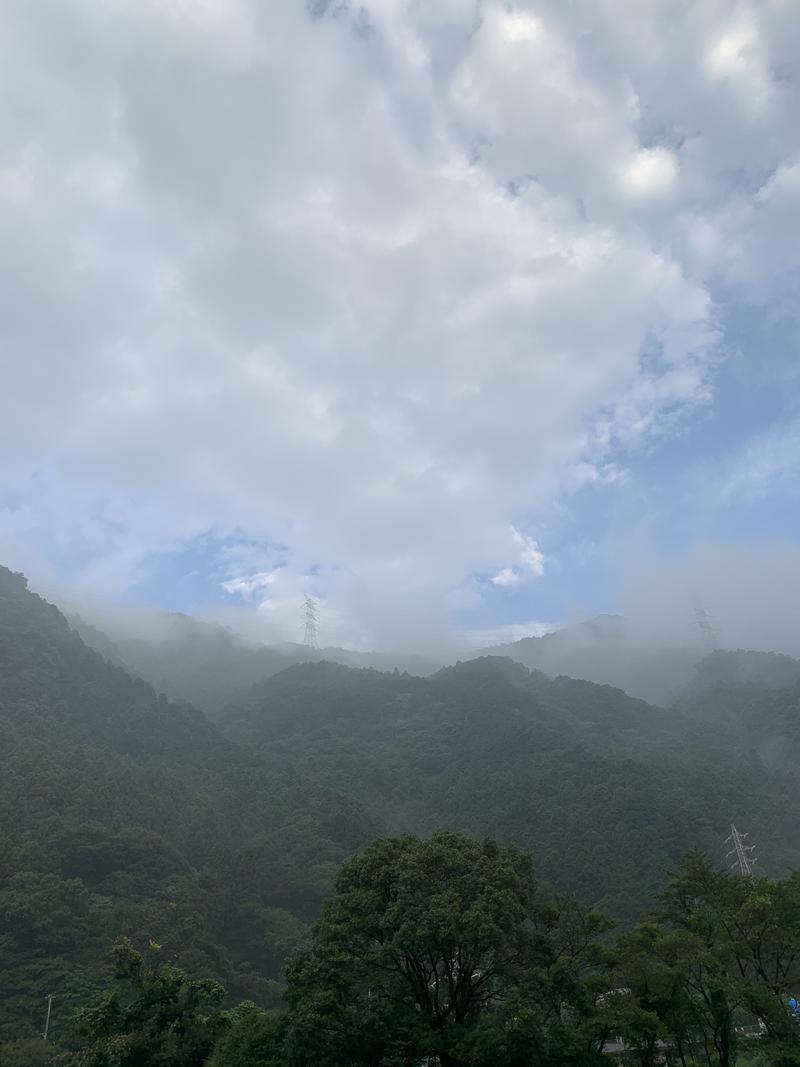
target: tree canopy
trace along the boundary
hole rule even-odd
[[[150,944],[152,960],[147,960],[125,939],[121,939],[114,947],[115,987],[95,1003],[80,1010],[76,1019],[77,1031],[84,1040],[84,1047],[77,1057],[79,1067],[202,1067],[213,1048],[220,1026],[220,1011],[226,992],[220,983],[212,979],[190,980],[182,969],[169,962],[159,962],[160,946]]]
[[[295,1064],[407,1064],[435,1057],[445,1067],[497,1062],[501,1054],[509,1064],[568,1064],[587,1049],[581,1048],[579,1020],[582,1006],[580,977],[603,926],[601,918],[583,912],[583,939],[571,945],[560,904],[533,881],[530,859],[518,850],[440,832],[424,842],[409,836],[376,842],[341,869],[333,894],[314,930],[310,949],[293,962],[288,973],[287,996],[292,1019],[289,1035],[290,1057]]]

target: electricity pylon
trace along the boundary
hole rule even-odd
[[[713,625],[712,620],[699,597],[694,597],[694,611],[696,623],[704,639],[710,647],[715,648],[717,647],[719,636],[717,629]]]
[[[746,845],[744,841],[748,834],[741,834],[733,824],[731,824],[731,833],[725,843],[731,842],[733,847],[727,854],[727,858],[736,857],[731,865],[731,870],[737,870],[740,875],[746,877],[752,877],[753,867],[758,858],[752,855],[755,849],[755,845]]]
[[[318,609],[315,600],[307,595],[305,595],[305,616],[304,643],[308,648],[317,649],[318,646],[317,635]]]

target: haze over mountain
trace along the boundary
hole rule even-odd
[[[264,645],[247,639],[228,628],[180,614],[114,611],[98,611],[95,605],[95,626],[79,615],[71,615],[71,622],[90,646],[148,681],[160,692],[185,699],[214,714],[235,692],[294,664],[324,660],[350,666],[402,671],[417,675],[429,675],[442,666],[487,655],[507,657],[553,677],[560,674],[621,688],[630,694],[655,703],[668,703],[692,677],[695,664],[708,653],[716,639],[698,628],[694,619],[686,626],[682,643],[674,642],[667,631],[661,641],[656,631],[644,629],[622,616],[602,616],[543,635],[477,649],[465,644],[438,649],[434,654],[368,652],[339,648],[310,648],[301,644]]]
[[[719,652],[703,660],[675,706],[666,710],[632,699],[619,689],[530,670],[506,657],[481,657],[423,677],[323,662],[297,663],[239,692],[215,711],[216,725],[185,702],[171,702],[103,657],[117,653],[108,641],[102,656],[88,647],[57,610],[27,590],[23,577],[0,568],[0,943],[3,949],[2,1014],[7,1038],[35,1028],[43,986],[57,988],[65,1011],[103,981],[105,944],[120,930],[166,943],[192,971],[222,976],[232,993],[274,1003],[282,958],[301,941],[342,859],[379,834],[447,828],[517,843],[532,853],[538,876],[626,920],[640,910],[682,854],[695,845],[721,856],[730,821],[747,821],[766,873],[780,874],[800,863],[800,832],[794,812],[800,783],[800,663],[783,656]],[[212,639],[211,669],[222,635],[183,621],[181,645],[200,662]],[[268,649],[248,652],[274,668]]]
[[[642,634],[632,622],[621,616],[606,615],[539,637],[531,637],[485,649],[486,654],[503,655],[552,676],[565,675],[619,687],[632,695],[658,703],[666,703],[679,687],[690,679],[694,665],[708,650],[709,639],[700,633],[692,641],[690,632],[684,644],[671,644],[668,636],[661,644],[654,642],[653,635]]]
[[[368,653],[338,648],[313,648],[298,644],[265,645],[251,642],[223,626],[194,619],[182,613],[101,613],[97,620],[102,630],[79,615],[71,616],[71,623],[89,646],[146,680],[160,692],[189,701],[206,712],[215,713],[236,692],[294,664],[327,660],[358,667],[369,666],[381,670],[398,669],[419,675],[431,673],[442,665],[440,661],[421,655],[385,652]]]

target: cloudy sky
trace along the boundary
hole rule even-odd
[[[318,596],[324,643],[409,646],[460,634],[514,633],[624,605],[655,579],[679,594],[691,626],[691,597],[703,597],[712,614],[744,574],[747,601],[765,584],[791,607],[800,595],[800,121],[800,11],[793,0],[72,0],[2,0],[0,15],[0,559],[46,590],[239,619],[269,638],[300,638],[302,593]]]

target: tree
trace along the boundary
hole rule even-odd
[[[224,1028],[206,1067],[282,1067],[286,1023],[284,1014],[280,1012],[266,1012],[258,1008],[253,1002],[244,1001],[228,1012],[223,1013],[222,1022]]]
[[[127,939],[121,939],[114,947],[116,986],[101,997],[95,1005],[81,1010],[77,1017],[77,1029],[87,1043],[77,1059],[81,1067],[201,1067],[212,1048],[220,1025],[220,1009],[225,997],[224,988],[214,980],[190,980],[183,971],[171,964],[147,960],[135,950]],[[156,959],[160,948],[154,944],[150,949]]]
[[[651,1064],[657,1040],[664,1039],[675,1049],[681,1063],[696,1063],[716,1067],[733,1067],[748,1023],[764,1032],[757,1045],[774,1067],[800,1064],[800,1026],[788,1009],[787,999],[800,988],[800,878],[797,874],[781,882],[717,872],[703,854],[690,852],[676,874],[654,918],[619,940],[618,982],[627,989],[627,1016],[620,1027],[643,1067]]]
[[[314,929],[311,947],[288,967],[289,1034],[287,1043],[289,1062],[298,1065],[411,1065],[431,1057],[444,1067],[592,1063],[597,1059],[581,1036],[581,1017],[585,1010],[581,973],[602,924],[591,913],[581,912],[581,923],[563,923],[559,905],[542,891],[532,876],[530,859],[519,850],[439,832],[425,842],[411,836],[376,841],[341,869],[333,896]]]

